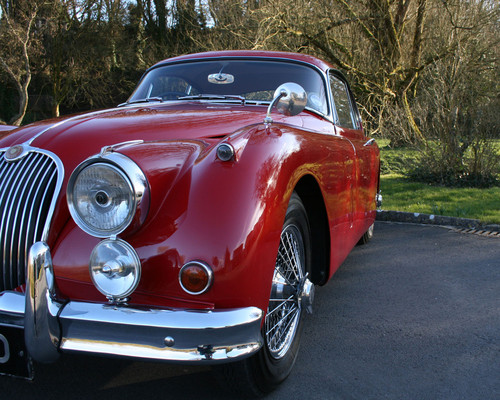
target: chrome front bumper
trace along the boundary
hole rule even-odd
[[[37,242],[32,247],[29,254],[26,295],[15,292],[0,292],[0,325],[24,327],[25,342],[30,356],[38,362],[52,362],[58,358],[60,351],[71,351],[187,363],[207,363],[226,362],[248,356],[259,350],[262,345],[261,324],[263,313],[261,309],[253,307],[225,310],[173,310],[132,307],[124,305],[98,304],[75,301],[62,302],[57,300],[50,250],[44,242]]]

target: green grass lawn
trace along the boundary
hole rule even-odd
[[[494,187],[486,189],[470,188],[453,188],[431,185],[426,183],[411,181],[404,176],[413,165],[418,154],[418,150],[412,149],[389,149],[387,141],[378,140],[381,151],[381,188],[383,199],[383,209],[388,210],[411,212],[466,218],[478,219],[484,223],[500,224],[500,187]]]
[[[456,217],[478,219],[485,223],[500,224],[500,186],[486,189],[466,188],[450,188],[430,185],[425,183],[408,181],[403,175],[395,174],[381,175],[381,188],[383,199],[383,209],[401,211],[422,213]]]

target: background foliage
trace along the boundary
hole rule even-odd
[[[156,61],[180,54],[219,49],[258,49],[283,50],[313,54],[328,61],[348,75],[362,110],[366,128],[369,134],[390,139],[391,147],[414,145],[420,155],[408,172],[408,176],[441,184],[486,186],[498,184],[500,161],[498,153],[492,150],[491,140],[500,137],[500,69],[498,61],[500,49],[500,3],[495,0],[143,0],[0,0],[0,119],[10,124],[20,125],[44,118],[91,109],[113,106],[126,100],[145,69]]]

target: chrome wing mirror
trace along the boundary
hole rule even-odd
[[[271,116],[271,109],[275,106],[279,112],[287,116],[293,116],[298,114],[303,111],[307,103],[307,94],[301,85],[291,82],[280,85],[275,91],[273,100],[268,108],[266,117],[264,120],[265,125],[273,122]]]

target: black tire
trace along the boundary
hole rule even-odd
[[[363,245],[368,243],[373,237],[374,233],[374,222],[363,235],[357,244],[359,245]]]
[[[299,349],[304,309],[297,294],[301,292],[307,275],[310,271],[311,262],[310,231],[306,211],[300,198],[297,194],[293,193],[288,206],[281,236],[280,245],[277,257],[270,299],[262,334],[264,339],[264,345],[255,355],[238,362],[217,367],[216,371],[224,386],[240,397],[258,397],[270,392],[288,377],[294,365]],[[293,254],[287,252],[292,246],[296,250]],[[292,256],[296,264],[294,266],[290,256]],[[294,269],[298,274],[298,280],[294,273]]]

